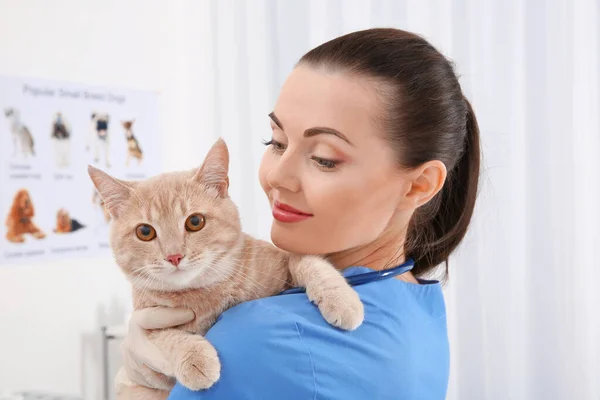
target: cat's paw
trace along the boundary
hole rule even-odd
[[[330,324],[344,330],[355,330],[361,325],[364,319],[364,306],[356,292],[350,286],[344,285],[342,286],[307,290],[307,294],[310,300],[316,304],[325,320]]]
[[[182,354],[178,358],[180,361],[175,371],[175,376],[180,383],[191,390],[197,390],[210,388],[220,377],[220,371],[221,367],[216,350],[210,343],[205,340],[197,341],[192,340],[182,343],[178,351]]]

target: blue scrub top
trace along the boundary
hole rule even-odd
[[[217,349],[222,364],[221,379],[208,390],[193,392],[177,383],[168,399],[175,400],[201,399],[206,400],[276,400],[359,399],[430,400],[445,399],[449,376],[449,351],[445,306],[441,286],[436,282],[425,282],[421,285],[411,284],[393,278],[354,287],[365,305],[365,320],[362,326],[351,332],[345,332],[328,325],[304,293],[276,296],[243,303],[225,312],[205,336]],[[347,276],[371,271],[363,267],[350,267],[343,272]]]

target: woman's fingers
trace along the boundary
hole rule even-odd
[[[163,329],[178,326],[190,322],[196,317],[192,310],[184,308],[154,307],[150,307],[134,311],[131,319],[140,327],[147,330],[158,329]]]

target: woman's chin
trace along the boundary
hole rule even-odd
[[[307,252],[306,244],[299,240],[299,235],[293,233],[286,229],[281,229],[281,227],[276,226],[278,222],[274,222],[271,232],[271,240],[274,245],[280,249],[289,252],[299,254],[309,254],[310,251]]]
[[[275,222],[272,227],[271,234],[271,242],[280,249],[295,254],[306,254],[315,255],[326,254],[327,252],[311,240],[309,235],[303,232],[295,232],[288,228],[277,227],[277,222]]]

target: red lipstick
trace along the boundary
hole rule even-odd
[[[307,219],[313,216],[313,214],[306,213],[278,201],[275,201],[273,206],[272,213],[274,218],[278,221],[286,223],[299,222]]]

